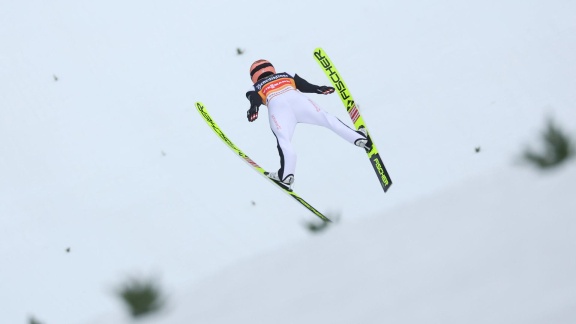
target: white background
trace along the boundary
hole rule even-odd
[[[384,195],[363,152],[326,130],[304,125],[298,127],[294,140],[299,157],[294,189],[316,208],[328,214],[339,214],[341,232],[350,224],[391,217],[391,213],[468,179],[489,178],[495,191],[500,185],[493,172],[516,163],[525,146],[536,144],[547,117],[552,117],[574,135],[576,91],[576,5],[569,1],[415,1],[293,2],[219,1],[171,1],[163,3],[148,1],[0,1],[0,302],[2,323],[24,323],[31,315],[47,323],[81,323],[121,308],[113,290],[129,276],[158,276],[169,291],[203,282],[206,277],[248,257],[311,240],[303,225],[316,217],[250,170],[216,137],[196,112],[193,102],[201,100],[232,141],[265,169],[279,168],[275,140],[268,126],[264,107],[256,123],[247,123],[245,91],[250,85],[248,67],[256,59],[267,58],[280,70],[294,71],[315,85],[329,83],[311,55],[314,47],[324,47],[351,89],[395,185]],[[350,122],[337,95],[310,97],[346,123]],[[246,51],[237,56],[237,47]]]

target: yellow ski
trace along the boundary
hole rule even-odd
[[[266,171],[255,162],[247,155],[242,152],[222,131],[208,113],[204,105],[200,102],[196,102],[196,107],[198,111],[207,123],[212,129],[227,145],[231,149],[245,162],[252,167],[252,169],[256,171],[280,188],[284,192],[289,195],[321,219],[330,223],[330,219],[325,216],[304,200],[291,189],[285,187],[281,183],[269,178],[265,175]]]
[[[358,130],[364,127],[366,131],[369,131],[350,92],[339,73],[330,59],[322,48],[316,48],[314,51],[314,58],[322,68],[334,87],[336,92],[338,93],[357,131]],[[372,142],[371,149],[367,154],[385,193],[392,184],[391,180],[377,149],[368,132],[368,137],[370,144]]]

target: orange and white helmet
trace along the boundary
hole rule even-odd
[[[255,61],[251,66],[250,69],[250,74],[252,82],[255,83],[262,77],[268,76],[276,73],[275,69],[272,64],[268,61],[263,59]]]

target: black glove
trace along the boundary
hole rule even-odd
[[[316,90],[317,93],[320,94],[325,94],[325,95],[333,93],[336,90],[332,87],[326,86],[319,86]]]
[[[247,112],[247,118],[249,122],[252,122],[258,118],[258,113],[259,109],[258,106],[251,106],[249,110]]]

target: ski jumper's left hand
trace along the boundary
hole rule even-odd
[[[336,90],[332,87],[326,86],[319,86],[316,90],[317,93],[319,94],[323,94],[325,95],[333,93]]]
[[[247,112],[247,118],[249,122],[252,122],[258,118],[258,114],[259,108],[256,106],[251,106],[249,110]]]
[[[247,112],[247,118],[249,122],[251,122],[255,121],[258,117],[259,107],[262,103],[262,99],[261,98],[256,92],[252,90],[253,91],[248,91],[246,94],[247,99],[250,101],[250,107],[248,111]]]

